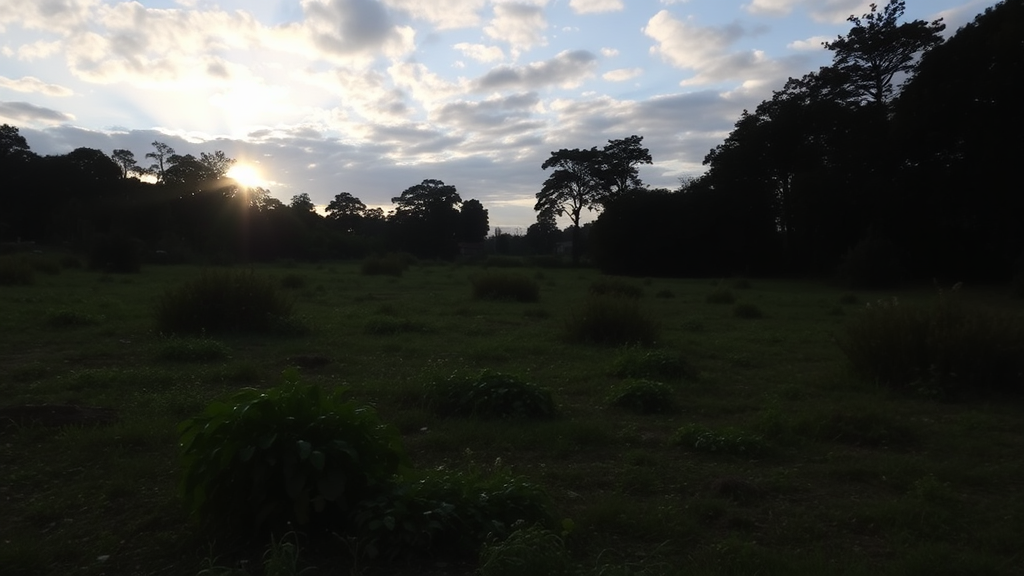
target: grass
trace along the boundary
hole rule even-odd
[[[1017,399],[966,399],[954,402],[898,392],[856,375],[838,342],[857,321],[868,297],[846,298],[843,289],[817,283],[759,279],[741,297],[767,313],[750,322],[705,301],[710,280],[654,279],[647,293],[671,292],[674,298],[616,299],[655,318],[660,328],[655,347],[596,347],[565,339],[563,328],[602,277],[589,269],[545,268],[543,303],[523,306],[473,297],[467,289],[474,267],[412,266],[400,278],[362,274],[360,263],[328,263],[323,269],[301,268],[309,289],[288,290],[296,315],[310,320],[311,332],[300,339],[241,332],[169,339],[153,329],[153,306],[165,289],[197,278],[199,268],[147,266],[127,284],[119,275],[100,283],[96,274],[68,267],[56,275],[35,273],[33,285],[0,285],[0,409],[46,404],[107,407],[117,411],[116,423],[62,428],[0,422],[0,574],[195,574],[214,565],[264,572],[266,559],[282,555],[282,534],[272,547],[240,548],[201,536],[180,497],[176,426],[214,400],[244,388],[268,389],[297,358],[330,358],[326,365],[298,366],[304,382],[344,388],[348,398],[375,407],[382,421],[396,424],[416,469],[483,472],[507,468],[546,491],[560,519],[571,518],[574,528],[561,536],[573,574],[837,574],[1024,573],[1019,544],[1024,538],[1024,461],[1024,408]],[[424,382],[453,374],[478,374],[485,370],[514,374],[551,392],[559,417],[550,420],[457,418],[435,414],[424,392]],[[300,568],[315,567],[318,573],[415,575],[437,570],[435,561],[390,564],[352,555],[366,545],[296,536]],[[490,569],[534,559],[533,548],[560,562],[553,535],[526,526],[518,538],[491,543],[481,554],[447,561],[446,572],[469,575],[490,560]],[[609,393],[629,378],[654,380],[670,385],[676,412],[645,414],[607,407]],[[962,289],[963,304],[1002,317],[1021,317],[1020,305],[1001,287]],[[929,310],[937,296],[927,287],[870,295]],[[48,313],[66,309],[101,322],[60,328],[47,323]],[[722,449],[708,452],[673,442],[705,434]],[[294,270],[257,266],[255,273],[278,280]],[[381,334],[367,328],[382,319]],[[828,313],[838,303],[846,314]]]

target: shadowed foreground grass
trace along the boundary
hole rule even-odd
[[[415,264],[400,276],[366,275],[357,263],[254,270],[279,282],[287,274],[301,274],[306,282],[287,291],[308,334],[218,334],[215,339],[175,340],[158,333],[155,310],[163,291],[201,277],[197,267],[145,268],[141,274],[118,276],[71,270],[35,277],[33,286],[0,285],[0,408],[33,404],[70,404],[114,408],[120,417],[115,424],[50,428],[26,422],[0,422],[0,574],[194,574],[212,565],[261,573],[266,549],[249,550],[228,541],[209,542],[191,522],[179,497],[176,426],[215,398],[243,387],[265,388],[279,383],[282,370],[297,365],[304,382],[346,387],[351,398],[375,406],[382,420],[396,425],[417,468],[507,469],[542,486],[572,528],[563,540],[571,571],[582,574],[1024,574],[1024,537],[1024,412],[1018,400],[937,401],[855,380],[836,341],[868,302],[899,295],[900,302],[930,302],[932,290],[852,295],[819,285],[758,279],[742,291],[742,302],[761,313],[756,322],[708,299],[718,283],[706,280],[630,280],[640,293],[627,304],[658,323],[656,339],[643,347],[595,345],[566,331],[601,276],[590,270],[517,269],[540,286],[536,302],[474,298],[472,282],[480,268]],[[428,403],[427,384],[454,375],[476,375],[487,369],[549,389],[557,406],[556,419],[532,420],[441,417]],[[321,574],[470,574],[479,559],[428,558],[387,565],[359,558],[360,543],[341,539],[326,546],[299,536],[300,567],[316,566]],[[629,410],[608,401],[631,385],[630,377],[657,381],[655,399],[670,398],[672,410]],[[964,290],[962,297],[1006,316],[1024,312],[1000,290]],[[552,539],[536,534],[531,538],[550,551]],[[493,547],[484,560],[498,567]]]

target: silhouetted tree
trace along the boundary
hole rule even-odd
[[[391,221],[396,225],[400,243],[407,250],[421,256],[440,258],[451,258],[457,253],[457,237],[459,226],[459,212],[456,207],[463,202],[455,187],[438,180],[428,179],[403,191],[400,196],[391,199],[397,206]]]
[[[459,227],[457,237],[460,242],[473,243],[479,243],[484,241],[490,229],[489,225],[488,212],[478,200],[470,199],[463,203],[460,208]]]
[[[366,205],[361,201],[348,192],[341,192],[335,196],[326,208],[327,220],[342,230],[348,232],[355,232],[366,210]]]
[[[551,152],[551,157],[542,164],[542,169],[555,168],[544,183],[542,189],[536,196],[535,211],[568,216],[572,222],[573,234],[572,262],[576,266],[579,262],[581,250],[580,241],[580,221],[583,209],[593,210],[597,208],[604,192],[602,185],[600,169],[600,159],[602,152],[595,147],[588,150],[580,149],[563,149]]]
[[[550,210],[543,210],[537,213],[537,222],[529,226],[527,230],[525,240],[530,253],[538,255],[549,255],[554,253],[556,246],[560,239],[562,234],[557,224],[554,212]]]
[[[168,145],[155,140],[152,144],[155,150],[146,154],[146,158],[155,160],[155,163],[151,165],[149,169],[157,178],[158,182],[163,182],[167,163],[171,156],[175,154],[175,150]]]
[[[604,194],[605,199],[635,189],[644,187],[639,175],[638,165],[643,164],[652,164],[653,160],[648,149],[642,146],[643,136],[633,135],[621,140],[609,140],[603,150],[599,160],[600,166],[599,175],[605,189]]]
[[[127,179],[130,175],[140,173],[141,169],[138,165],[133,153],[129,150],[125,149],[114,149],[111,155],[112,160],[116,163],[121,170],[122,179]]]

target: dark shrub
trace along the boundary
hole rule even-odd
[[[671,388],[662,383],[650,380],[628,380],[615,388],[606,399],[607,406],[622,408],[641,414],[666,413],[675,411],[676,407]]]
[[[675,294],[671,290],[667,289],[662,289],[655,293],[655,298],[674,298]]]
[[[734,315],[739,318],[750,319],[755,319],[763,317],[763,313],[757,305],[748,303],[739,303],[734,306],[733,311]]]
[[[613,367],[612,374],[620,378],[655,379],[678,379],[693,375],[694,371],[681,354],[658,349],[646,350],[638,348],[627,348],[616,359]]]
[[[401,276],[410,264],[408,259],[399,254],[390,253],[382,256],[371,256],[364,260],[361,266],[361,272],[365,275],[380,275]]]
[[[571,311],[565,323],[566,336],[570,341],[605,345],[652,344],[656,341],[659,330],[656,322],[642,311],[635,300],[611,297],[590,297],[581,306]]]
[[[867,305],[859,314],[847,321],[845,335],[839,342],[855,372],[865,378],[898,388],[912,388],[930,395],[983,394],[993,392],[1020,394],[1024,391],[1024,319],[1018,316],[971,308],[958,301],[958,289],[948,292],[941,292],[933,305],[929,307],[900,304],[895,298]]]
[[[764,440],[759,436],[750,433],[728,428],[719,430],[713,430],[701,425],[692,424],[678,429],[672,438],[672,443],[690,450],[700,452],[726,454],[738,456],[756,456],[766,451],[768,447]]]
[[[497,268],[519,268],[524,267],[526,263],[522,258],[518,257],[503,255],[490,255],[483,261],[483,266]]]
[[[837,279],[841,284],[850,288],[867,289],[883,289],[896,287],[900,284],[903,273],[896,246],[881,235],[872,232],[857,244],[847,255],[836,271]]]
[[[19,255],[7,255],[5,256],[0,256],[0,285],[30,285],[34,283],[34,269],[28,261],[26,257]]]
[[[300,274],[290,273],[282,277],[280,284],[282,288],[291,289],[299,289],[304,288],[307,284],[306,277]]]
[[[480,554],[479,576],[520,576],[524,574],[539,575],[568,575],[574,573],[571,554],[566,550],[562,538],[550,530],[539,526],[528,526],[517,530],[503,540],[493,540],[485,544]]]
[[[354,506],[389,489],[390,483],[405,459],[398,432],[380,422],[372,409],[342,400],[339,391],[328,392],[315,385],[299,385],[293,371],[283,386],[265,391],[245,390],[223,401],[210,404],[203,414],[179,424],[182,467],[182,489],[188,508],[201,524],[218,532],[239,536],[288,531],[310,525],[341,527]]]
[[[82,263],[80,259],[76,256],[72,254],[63,254],[59,259],[59,264],[61,268],[68,269],[78,269],[82,267]]]
[[[49,310],[45,317],[47,325],[54,327],[74,327],[94,325],[100,323],[101,319],[100,317],[72,309],[62,308],[61,309]]]
[[[739,290],[746,290],[752,288],[752,284],[748,279],[744,278],[737,278],[732,281],[732,288]]]
[[[540,268],[562,268],[565,264],[563,260],[560,256],[552,255],[538,255],[529,257],[529,263],[534,266]]]
[[[474,377],[467,377],[455,374],[446,378],[433,381],[427,385],[427,399],[435,411],[444,416],[470,416],[488,419],[499,418],[514,418],[545,419],[554,417],[556,413],[555,406],[549,391],[537,385],[522,381],[513,376],[489,371],[485,371]]]
[[[637,299],[643,297],[643,291],[640,287],[620,279],[612,278],[604,278],[593,282],[590,286],[589,293],[595,296],[613,296]]]
[[[291,318],[293,305],[282,293],[276,284],[268,278],[258,276],[251,271],[206,271],[199,278],[164,293],[158,301],[156,315],[158,331],[170,334],[180,333],[227,332],[299,332],[301,327]]]
[[[89,268],[106,272],[121,273],[135,273],[140,271],[142,262],[142,243],[136,239],[120,233],[99,236],[94,243],[89,260]]]
[[[513,273],[489,272],[471,278],[473,297],[478,299],[507,300],[522,302],[537,302],[539,298],[539,284],[533,279],[521,274]]]
[[[735,303],[736,299],[734,295],[730,290],[723,288],[716,288],[715,290],[708,294],[705,301],[710,304],[731,304]]]

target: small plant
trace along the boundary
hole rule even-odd
[[[735,296],[729,289],[718,287],[706,296],[705,301],[710,304],[733,304],[736,300]]]
[[[75,310],[66,308],[61,308],[48,311],[45,317],[46,324],[52,327],[75,327],[95,325],[100,323],[101,319],[100,317]]]
[[[606,297],[589,297],[583,305],[570,311],[569,315],[565,322],[565,333],[568,340],[575,342],[603,345],[628,345],[632,344],[649,345],[654,343],[657,339],[659,331],[657,323],[640,309],[639,304],[633,299]]]
[[[672,443],[699,452],[717,453],[741,456],[754,456],[766,451],[767,446],[763,439],[759,436],[731,429],[724,429],[715,431],[701,425],[691,424],[677,430],[672,439]]]
[[[273,281],[250,272],[206,271],[197,279],[165,292],[158,302],[156,311],[157,329],[168,334],[190,333],[261,332],[295,333],[302,331],[302,326],[291,317],[293,305],[283,294]]]
[[[640,414],[667,413],[673,412],[676,407],[671,389],[666,384],[650,380],[629,380],[615,388],[606,399],[606,404],[613,407],[623,408]]]
[[[559,576],[571,574],[572,561],[561,537],[552,531],[540,526],[532,526],[519,528],[503,540],[486,543],[481,550],[479,571],[482,576],[520,576],[524,575],[543,576]]]
[[[679,379],[693,374],[693,370],[681,354],[659,349],[646,350],[638,348],[626,348],[616,359],[613,366],[612,374],[620,378],[655,379]]]
[[[446,378],[433,381],[427,385],[427,400],[439,414],[446,416],[470,416],[488,419],[509,418],[547,419],[556,416],[556,409],[549,391],[537,385],[523,381],[513,376],[489,371],[485,371],[474,377],[466,377],[454,374]]]
[[[9,255],[7,256],[0,256],[0,285],[12,286],[13,285],[30,285],[34,283],[34,269],[24,256]]]
[[[400,254],[390,253],[382,256],[372,256],[365,259],[361,266],[361,271],[363,275],[372,275],[401,276],[411,263]]]
[[[181,488],[188,507],[201,524],[216,531],[242,536],[256,532],[271,533],[312,524],[337,527],[344,521],[346,512],[359,502],[384,490],[405,459],[398,431],[382,424],[372,409],[342,400],[340,391],[328,392],[316,385],[300,385],[295,371],[288,371],[283,385],[266,391],[244,390],[225,400],[211,403],[202,414],[178,425],[183,473]]]
[[[507,300],[519,302],[537,302],[539,298],[539,284],[533,279],[521,274],[494,272],[489,272],[484,274],[476,276],[471,279],[473,297],[478,299]]]
[[[207,362],[226,358],[228,354],[228,349],[222,342],[205,338],[179,338],[175,337],[168,340],[159,353],[161,359],[178,362]]]
[[[306,277],[300,274],[294,273],[289,273],[282,277],[280,284],[282,288],[289,289],[299,289],[304,288],[307,284]]]
[[[748,303],[739,303],[734,306],[733,311],[734,316],[745,319],[755,319],[763,317],[763,313],[757,305]]]
[[[640,287],[620,279],[612,278],[607,278],[595,281],[590,286],[589,291],[591,295],[598,296],[611,296],[638,299],[643,296],[643,291]]]

